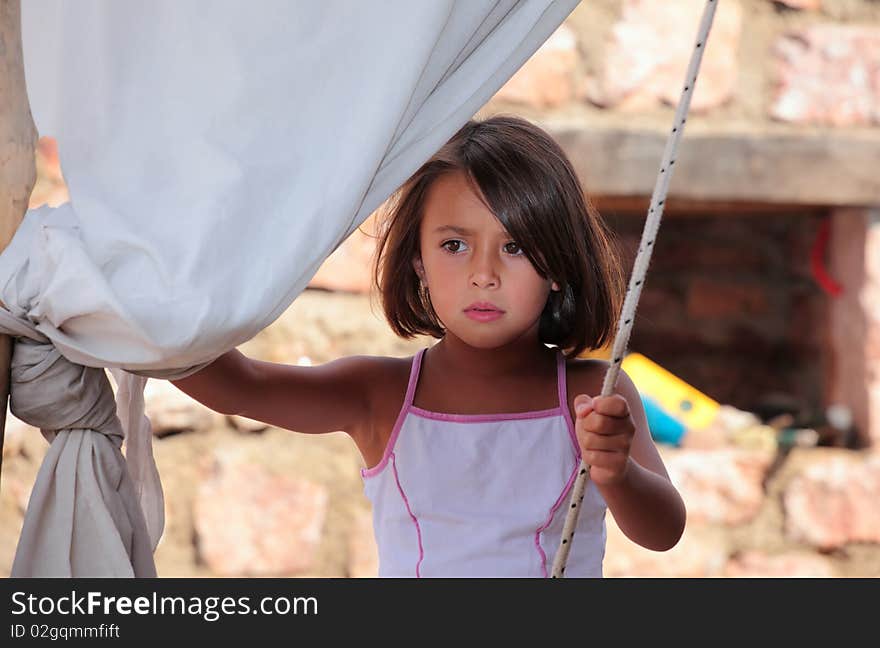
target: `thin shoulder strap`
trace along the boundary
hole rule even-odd
[[[566,361],[564,353],[561,350],[557,350],[557,379],[559,403],[564,412],[568,412],[567,395],[566,370]]]
[[[408,386],[405,397],[404,408],[409,408],[412,404],[416,387],[418,382],[422,361],[427,348],[423,348],[416,353],[413,358]]]

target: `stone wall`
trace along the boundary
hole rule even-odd
[[[870,0],[818,0],[811,2],[764,0],[724,0],[719,2],[691,107],[693,118],[688,127],[726,123],[727,127],[789,125],[842,128],[880,126],[880,5]],[[592,119],[614,119],[615,114],[668,117],[679,96],[705,1],[589,0],[580,4],[566,22],[492,101],[534,110],[544,117],[588,116]]]

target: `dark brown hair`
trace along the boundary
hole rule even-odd
[[[423,333],[440,339],[445,333],[411,263],[420,256],[420,228],[424,203],[431,184],[441,176],[454,171],[464,172],[488,207],[523,250],[541,277],[557,282],[561,290],[551,292],[539,322],[540,341],[557,346],[573,358],[586,349],[597,349],[613,338],[623,290],[618,256],[610,232],[582,189],[573,167],[558,144],[542,129],[516,116],[495,116],[482,121],[469,121],[386,201],[376,253],[373,279],[381,297],[384,313],[393,331],[407,339]]]

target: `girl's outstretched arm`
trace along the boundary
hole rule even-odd
[[[254,360],[235,349],[226,353],[201,370],[183,379],[171,381],[175,386],[206,406],[221,413],[239,415],[282,428],[305,433],[344,431],[354,436],[370,421],[371,402],[369,388],[372,381],[369,375],[377,359],[364,356],[345,357],[316,367],[305,367]]]
[[[677,543],[683,532],[686,519],[686,511],[682,498],[671,482],[658,451],[650,435],[644,410],[637,389],[625,372],[621,371],[618,381],[617,394],[603,398],[580,395],[574,399],[576,418],[575,427],[584,460],[591,466],[591,478],[601,492],[617,524],[627,537],[641,546],[658,551],[668,550]]]

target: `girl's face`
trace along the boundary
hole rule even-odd
[[[487,349],[505,345],[532,334],[537,338],[539,320],[551,290],[559,290],[555,283],[540,276],[517,243],[475,193],[462,171],[445,174],[433,182],[426,197],[420,232],[421,259],[414,259],[414,267],[428,289],[434,311],[445,328],[470,346]]]

